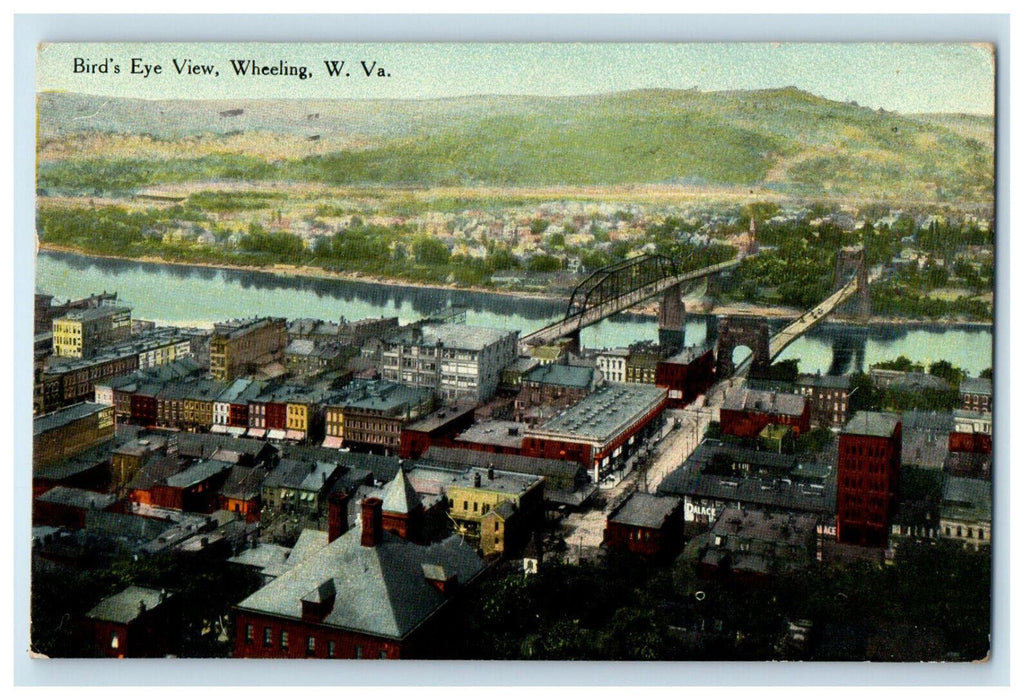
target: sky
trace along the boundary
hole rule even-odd
[[[995,63],[992,46],[956,43],[560,43],[258,44],[129,44],[45,44],[38,53],[37,89],[153,99],[196,98],[413,98],[420,99],[490,94],[575,95],[645,88],[699,89],[704,91],[773,88],[791,85],[825,98],[906,113],[939,112],[994,113]],[[237,75],[231,61],[235,59],[272,67],[307,67],[311,77],[303,80],[289,75]],[[211,75],[178,74],[174,60],[183,65],[188,58],[195,65],[211,65]],[[345,77],[330,77],[325,61],[343,61]],[[161,73],[146,68],[161,65]]]

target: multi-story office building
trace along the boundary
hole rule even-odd
[[[860,411],[852,418],[841,432],[839,440],[837,495],[837,533],[839,542],[880,547],[886,547],[892,519],[897,506],[898,488],[901,469],[901,445],[902,419],[895,414]]]
[[[71,311],[63,316],[53,320],[53,354],[58,357],[79,358],[92,358],[102,350],[104,346],[128,340],[131,334],[131,311],[129,307],[113,305],[102,305],[96,307]]]
[[[384,340],[380,361],[380,370],[382,378],[412,387],[432,389],[442,400],[449,402],[458,401],[482,402],[493,396],[497,389],[502,371],[517,358],[518,332],[453,324],[437,324],[419,323],[404,327]]]
[[[210,343],[210,366],[212,378],[221,381],[231,381],[241,376],[252,373],[261,365],[282,361],[286,344],[286,319],[267,317],[216,325]]]

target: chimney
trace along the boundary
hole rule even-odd
[[[380,543],[382,538],[382,500],[378,498],[370,497],[363,500],[361,506],[361,517],[362,521],[361,544],[364,547],[374,547]]]
[[[488,480],[493,480],[494,478],[494,471],[493,467],[489,467],[487,472]]]
[[[347,507],[349,498],[346,493],[338,492],[330,495],[328,506],[328,542],[332,542],[346,532],[348,528]]]
[[[475,472],[474,475],[474,487],[478,487],[477,488],[481,486],[481,476],[479,472]]]

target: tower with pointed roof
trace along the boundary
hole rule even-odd
[[[419,541],[421,537],[423,509],[422,501],[401,467],[397,473],[393,480],[385,486],[382,498],[382,524],[383,530],[393,532],[403,539],[414,541]]]

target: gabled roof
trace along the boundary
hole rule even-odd
[[[384,487],[382,510],[386,512],[404,514],[410,513],[421,507],[421,499],[404,473],[403,469],[399,468],[397,474],[393,480]]]
[[[446,601],[446,596],[427,579],[424,564],[448,578],[454,576],[460,585],[465,584],[485,568],[483,561],[457,535],[429,546],[416,545],[386,531],[377,547],[362,547],[360,528],[353,528],[241,602],[238,609],[294,620],[302,620],[302,601],[331,581],[335,592],[331,609],[321,625],[392,639],[403,639],[438,610]]]
[[[103,600],[88,613],[87,617],[91,619],[126,624],[136,619],[141,613],[159,606],[167,599],[162,591],[136,586],[130,586],[120,592]]]

